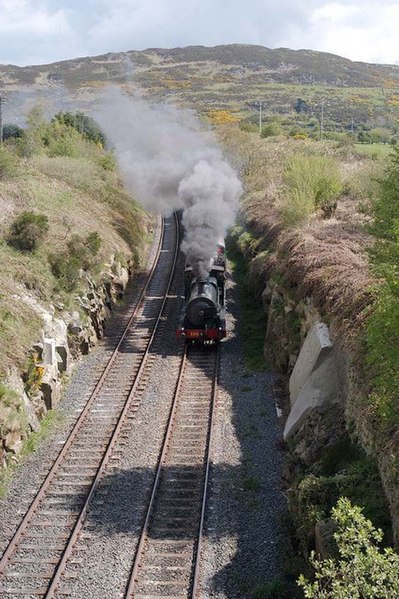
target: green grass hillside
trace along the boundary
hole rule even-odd
[[[130,261],[133,267],[138,267],[146,235],[147,217],[123,188],[113,157],[96,144],[70,127],[57,121],[48,124],[36,110],[31,120],[31,124],[20,139],[7,141],[0,150],[0,313],[0,375],[4,375],[13,364],[23,369],[28,349],[37,340],[42,325],[41,310],[54,309],[59,312],[78,309],[76,298],[87,285],[83,273],[89,273],[95,280],[100,280],[106,265],[114,255],[119,255],[122,261]],[[13,240],[13,228],[21,215],[27,213],[42,217],[47,224],[35,248],[31,249],[21,246],[20,237]],[[21,236],[36,235],[32,222]]]

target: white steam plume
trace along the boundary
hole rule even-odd
[[[144,207],[167,216],[175,210],[183,209],[182,221],[185,231],[185,236],[181,247],[198,278],[205,278],[209,270],[209,263],[216,250],[217,241],[224,238],[226,231],[234,222],[242,187],[236,173],[225,159],[212,134],[202,130],[201,125],[192,112],[164,105],[151,105],[140,99],[130,98],[113,88],[104,95],[100,108],[94,115],[114,147],[126,185],[135,195]]]

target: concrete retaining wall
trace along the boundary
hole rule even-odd
[[[322,323],[315,323],[309,332],[302,347],[289,381],[291,410],[284,429],[284,438],[287,439],[299,430],[312,410],[328,403],[336,403],[339,399],[339,391],[336,367],[332,344],[327,326]]]

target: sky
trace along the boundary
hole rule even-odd
[[[153,47],[168,48],[196,45],[211,46],[234,43],[258,44],[271,48],[309,49],[333,53],[356,61],[399,64],[399,3],[388,0],[355,0],[330,2],[323,0],[47,0],[0,0],[0,64],[30,65],[51,63],[60,60],[130,50],[140,50]]]

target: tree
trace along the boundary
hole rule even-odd
[[[392,133],[390,129],[383,127],[376,127],[370,130],[370,136],[372,140],[373,143],[388,143],[391,141]]]
[[[298,114],[307,113],[309,112],[309,107],[307,103],[304,99],[300,98],[298,98],[294,106],[294,109]]]
[[[3,140],[6,140],[12,138],[20,138],[24,135],[24,130],[22,128],[15,124],[5,124],[3,127]]]
[[[371,143],[374,141],[373,140],[370,133],[371,132],[360,130],[357,136],[359,142],[362,143]]]
[[[73,128],[93,142],[104,147],[106,143],[106,139],[104,134],[95,120],[81,112],[76,112],[75,114],[68,112],[59,112],[53,117],[52,122],[58,122],[69,127]]]
[[[315,572],[315,581],[311,582],[301,575],[297,583],[304,589],[304,596],[309,599],[374,599],[391,599],[399,596],[399,579],[397,574],[399,566],[399,555],[390,548],[379,549],[378,545],[382,539],[382,531],[374,528],[373,524],[365,518],[360,507],[352,505],[348,499],[340,498],[336,506],[332,511],[332,518],[337,526],[337,531],[334,535],[339,554],[339,559],[331,559],[319,560],[313,551],[311,557],[311,562]]]

